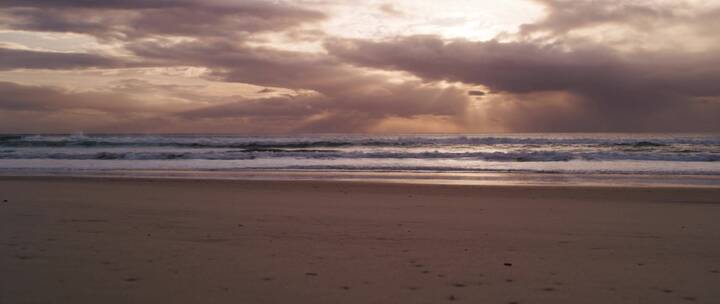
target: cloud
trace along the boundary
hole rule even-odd
[[[331,54],[360,66],[392,70],[407,71],[427,80],[440,81],[445,80],[485,86],[493,92],[516,96],[546,92],[565,92],[573,97],[570,104],[575,110],[568,113],[567,121],[576,121],[575,115],[582,116],[583,120],[597,123],[598,129],[620,131],[646,128],[657,125],[657,115],[663,114],[686,116],[676,121],[669,122],[671,127],[677,130],[695,130],[701,126],[716,126],[711,123],[693,121],[694,109],[709,100],[717,100],[720,95],[720,67],[720,58],[711,53],[693,54],[666,52],[638,53],[624,53],[599,45],[583,45],[574,49],[568,49],[566,45],[548,44],[538,44],[531,42],[473,42],[462,40],[445,41],[436,36],[413,36],[384,41],[350,40],[332,40],[326,45]],[[717,106],[707,106],[708,110],[717,111]],[[580,129],[568,124],[568,131]],[[513,115],[504,110],[503,115]],[[545,130],[540,123],[539,130]]]
[[[673,5],[661,5],[646,1],[620,1],[616,0],[596,1],[541,0],[535,0],[546,8],[547,15],[538,22],[521,26],[521,32],[525,34],[538,31],[548,31],[556,35],[582,28],[607,24],[617,24],[645,29],[655,22],[677,17],[678,8],[683,5],[679,2]]]
[[[235,102],[231,102],[181,113],[178,115],[185,118],[212,118],[235,117],[244,117],[259,116],[263,117],[272,116],[285,116],[290,118],[307,116],[328,110],[332,105],[328,103],[327,99],[320,96],[289,96],[283,97],[244,100]]]
[[[322,12],[274,1],[179,0],[175,1],[87,1],[13,0],[0,2],[0,27],[13,30],[88,34],[123,57],[110,57],[102,54],[49,52],[0,46],[0,70],[35,69],[65,70],[136,67],[197,67],[206,72],[198,77],[217,82],[250,84],[268,88],[237,95],[205,96],[186,86],[154,84],[140,79],[125,80],[103,90],[67,90],[54,87],[0,83],[0,111],[45,113],[59,121],[59,114],[71,111],[94,111],[117,119],[107,130],[157,130],[168,124],[179,130],[298,132],[352,132],[397,130],[540,131],[720,131],[720,58],[716,54],[719,49],[720,7],[683,2],[636,0],[579,1],[559,0],[535,0],[546,8],[546,17],[521,27],[517,35],[509,34],[490,41],[448,40],[434,35],[402,36],[386,39],[345,39],[329,37],[315,25],[330,17]],[[313,42],[313,52],[273,49],[273,39],[299,39]],[[398,16],[403,13],[387,2],[376,7],[387,15]],[[153,116],[123,121],[117,117],[149,111]]]
[[[282,5],[267,1],[206,1],[196,0],[174,1],[48,1],[4,1],[0,6],[3,7],[0,19],[5,28],[16,30],[56,32],[68,32],[92,35],[102,40],[125,40],[167,35],[176,36],[207,37],[237,37],[256,32],[283,30],[322,20],[326,17],[323,13],[287,5]]]
[[[51,112],[73,110],[86,110],[111,113],[121,115],[125,114],[154,112],[159,113],[168,111],[164,108],[143,102],[124,92],[100,91],[71,91],[57,87],[24,85],[10,82],[0,82],[0,109],[10,111]]]
[[[90,68],[115,68],[133,65],[132,64],[116,58],[93,54],[83,53],[66,53],[25,50],[5,48],[0,47],[0,70],[25,69],[53,69],[60,70]]]
[[[534,0],[545,7],[546,14],[544,18],[533,23],[521,25],[519,33],[521,38],[526,39],[562,42],[566,43],[573,40],[598,42],[610,47],[627,50],[650,49],[659,49],[702,50],[717,49],[720,42],[717,30],[720,26],[720,5],[715,2],[689,0],[683,1],[622,0],[586,1],[552,0]]]
[[[380,4],[379,9],[380,11],[389,16],[398,17],[404,16],[404,13],[396,8],[396,7],[389,3],[385,3],[381,5]]]
[[[292,89],[300,91],[310,91],[313,97],[291,97],[278,99],[244,100],[209,109],[196,111],[185,115],[194,117],[235,115],[239,116],[274,115],[289,115],[293,113],[302,116],[323,115],[322,123],[336,122],[338,128],[345,124],[368,127],[373,123],[388,117],[409,117],[423,115],[463,116],[470,101],[463,90],[456,86],[443,86],[437,83],[427,83],[415,80],[392,81],[390,76],[352,67],[328,55],[285,51],[219,42],[208,43],[202,42],[184,42],[168,45],[151,42],[142,42],[129,45],[128,49],[137,56],[151,60],[166,60],[168,65],[173,63],[202,66],[211,69],[210,77],[218,80]],[[347,115],[354,115],[357,119],[348,119]],[[332,119],[332,117],[346,117],[343,119]],[[365,126],[359,121],[366,121]]]
[[[276,91],[276,90],[269,88],[264,88],[262,89],[257,91],[256,93],[263,94],[272,93]]]

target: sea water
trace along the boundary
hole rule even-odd
[[[102,135],[0,135],[0,171],[33,174],[43,173],[66,174],[90,173],[111,175],[155,172],[158,177],[183,171],[183,176],[208,176],[207,172],[223,172],[224,176],[247,176],[248,172],[270,172],[274,176],[300,176],[298,172],[323,172],[328,176],[420,176],[424,180],[447,179],[448,175],[469,181],[478,176],[496,176],[501,173],[521,173],[544,174],[542,180],[553,179],[553,175],[571,175],[581,179],[592,176],[601,176],[610,181],[631,176],[675,181],[702,180],[701,184],[715,184],[720,176],[720,134],[560,134],[546,134],[358,135],[336,134],[279,136],[199,135],[138,135],[124,134]]]

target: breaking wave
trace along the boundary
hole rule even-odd
[[[293,137],[263,137],[219,136],[151,135],[0,135],[0,147],[167,147],[190,148],[234,148],[251,149],[274,148],[318,148],[355,146],[366,147],[410,147],[434,145],[465,145],[474,146],[519,145],[565,146],[570,145],[605,146],[636,147],[636,148],[661,147],[675,145],[703,145],[720,146],[720,138],[704,136],[689,137],[626,138],[618,137],[534,136],[380,136],[376,137],[362,136],[315,136]]]

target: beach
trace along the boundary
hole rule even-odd
[[[662,187],[490,185],[446,185],[349,181],[211,180],[136,178],[0,177],[0,303],[486,303],[719,303],[720,291],[720,187]]]

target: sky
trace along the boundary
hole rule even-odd
[[[228,133],[251,134],[335,133],[478,133],[501,132],[720,132],[720,0],[507,0],[503,1],[461,0],[427,1],[273,0],[7,0],[0,2],[0,133]]]

